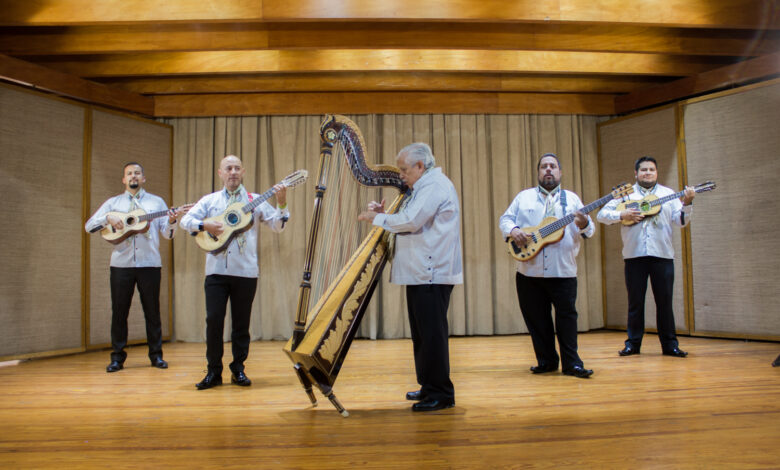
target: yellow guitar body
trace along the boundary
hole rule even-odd
[[[536,226],[531,227],[521,228],[523,232],[530,235],[530,239],[528,244],[523,246],[518,246],[511,237],[507,241],[509,254],[518,261],[527,261],[533,258],[547,245],[555,243],[559,241],[563,238],[565,230],[565,226],[551,233],[547,237],[543,237],[539,231],[540,228],[557,221],[556,217],[547,217],[541,223]]]
[[[229,246],[231,239],[252,227],[254,221],[253,216],[253,212],[244,213],[242,209],[247,204],[243,202],[235,202],[227,207],[224,212],[216,216],[210,217],[203,220],[204,223],[211,221],[218,222],[222,224],[224,231],[219,235],[213,235],[206,231],[198,232],[195,239],[200,248],[212,254],[217,254],[225,250]]]
[[[659,198],[654,195],[650,194],[639,200],[630,200],[619,203],[616,209],[617,211],[621,212],[625,210],[632,209],[639,210],[641,214],[647,217],[655,216],[663,209],[661,204],[652,205],[651,203]],[[634,225],[636,222],[628,220],[622,220],[621,223],[627,226]]]
[[[100,234],[108,242],[114,244],[118,244],[133,235],[140,233],[146,233],[149,229],[151,223],[147,220],[141,220],[141,216],[146,215],[145,211],[139,208],[128,213],[112,211],[107,214],[118,218],[123,221],[124,226],[121,230],[117,230],[109,224],[101,230]]]

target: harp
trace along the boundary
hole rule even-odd
[[[333,394],[333,386],[388,258],[388,234],[385,230],[362,223],[357,226],[357,232],[364,231],[363,237],[343,233],[332,223],[336,218],[356,222],[358,211],[364,210],[370,197],[367,188],[387,187],[399,191],[394,201],[385,209],[389,213],[395,212],[403,199],[406,188],[395,166],[370,166],[366,164],[366,145],[358,127],[345,116],[327,115],[320,127],[320,160],[314,205],[293,334],[283,349],[294,363],[294,369],[312,404],[318,405],[312,386],[319,389],[345,418],[349,414]],[[341,185],[356,187],[355,192],[342,191]]]

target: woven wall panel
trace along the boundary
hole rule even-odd
[[[168,205],[172,205],[170,177],[171,159],[171,131],[170,127],[102,111],[94,111],[92,122],[91,183],[90,194],[90,214],[95,212],[106,199],[124,191],[124,186],[121,181],[124,164],[131,161],[140,162],[145,170],[146,181],[144,189],[163,198]],[[104,241],[97,235],[91,235],[90,240],[89,328],[88,346],[110,344],[111,304],[109,281],[109,264],[112,245]],[[171,242],[161,238],[160,249],[163,264],[160,301],[163,336],[170,337],[169,318],[169,280],[172,269],[170,260]],[[128,322],[130,341],[146,339],[145,323],[137,290],[134,295]],[[177,236],[185,233],[180,231]]]
[[[598,128],[601,150],[602,194],[606,194],[616,185],[623,182],[635,183],[634,162],[643,155],[653,156],[658,162],[659,182],[675,190],[679,190],[674,108],[670,107],[637,116],[605,123]],[[600,225],[605,239],[605,278],[607,326],[625,328],[627,313],[627,295],[625,284],[620,224],[609,226]],[[673,306],[677,331],[687,331],[684,307],[683,276],[681,256],[681,234],[678,228],[674,231],[675,267],[674,298]],[[644,319],[647,328],[656,328],[655,304],[649,284]]]
[[[780,207],[780,187],[778,183],[780,168],[780,84],[769,86],[686,105],[684,117],[689,182],[694,183],[713,179],[717,184],[716,191],[699,195],[696,199],[691,234],[694,298],[694,319],[695,331],[762,335],[780,335],[780,318],[776,301],[780,296],[780,252],[777,248],[779,223],[776,215]]]
[[[0,197],[4,206],[4,218],[11,224],[0,232],[0,332],[0,357],[77,348],[82,346],[81,280],[83,131],[85,108],[43,96],[0,86]]]

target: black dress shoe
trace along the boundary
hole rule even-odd
[[[454,406],[454,399],[444,399],[438,400],[430,398],[426,398],[418,403],[415,403],[412,407],[412,411],[418,412],[423,411],[434,411],[452,407]]]
[[[557,365],[553,366],[549,365],[538,365],[536,366],[532,366],[530,367],[530,371],[535,374],[539,374],[544,373],[553,372],[557,371],[558,367]]]
[[[780,354],[774,361],[772,364],[773,367],[780,367]]]
[[[109,373],[115,372],[120,370],[123,369],[123,364],[117,361],[113,361],[106,367],[106,371]]]
[[[416,391],[406,392],[406,399],[412,401],[419,401],[424,400],[425,397],[420,390]]]
[[[674,349],[663,351],[663,355],[678,357],[685,358],[688,354],[688,353],[679,349],[680,348],[674,348]]]
[[[160,357],[155,357],[151,362],[152,367],[155,367],[161,369],[167,369],[168,367],[168,363]]]
[[[208,372],[202,381],[196,384],[196,389],[201,390],[208,389],[222,384],[222,377],[213,372]]]
[[[231,375],[231,383],[241,386],[250,386],[252,382],[245,374],[243,371],[241,371]]]
[[[640,349],[629,344],[626,344],[624,348],[618,352],[620,356],[625,356],[636,355],[640,354]]]
[[[571,368],[563,370],[564,375],[574,376],[580,378],[588,378],[593,374],[593,370],[587,369],[580,366],[575,366]]]

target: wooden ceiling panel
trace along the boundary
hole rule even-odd
[[[776,2],[772,0],[588,0],[459,0],[385,0],[381,1],[307,0],[227,0],[216,2],[197,0],[169,0],[154,3],[153,9],[147,0],[0,0],[0,25],[63,25],[143,22],[148,23],[226,21],[246,22],[257,21],[302,21],[344,20],[405,21],[573,22],[584,23],[615,23],[678,26],[780,29]]]
[[[0,0],[0,79],[28,84],[86,101],[146,114],[157,113],[284,114],[332,112],[518,112],[608,114],[635,110],[674,99],[776,76],[780,49],[780,3],[776,0],[505,0],[386,0],[379,2],[332,0],[167,0],[150,7],[148,0]]]
[[[336,50],[322,49],[316,50],[210,51],[133,54],[111,54],[95,56],[36,56],[36,62],[60,71],[86,77],[194,74],[251,73],[296,73],[390,71],[507,72],[524,73],[577,73],[639,75],[664,75],[677,76],[694,74],[731,63],[733,59],[716,56],[686,56],[654,54],[541,51],[408,49],[358,49]]]
[[[176,23],[99,26],[35,27],[0,27],[0,50],[9,55],[95,54],[141,52],[205,51],[279,49],[416,49],[423,47],[430,49],[545,50],[599,52],[628,52],[697,55],[755,56],[776,52],[780,47],[780,31],[670,28],[624,25],[499,23],[373,23],[314,23]]]

